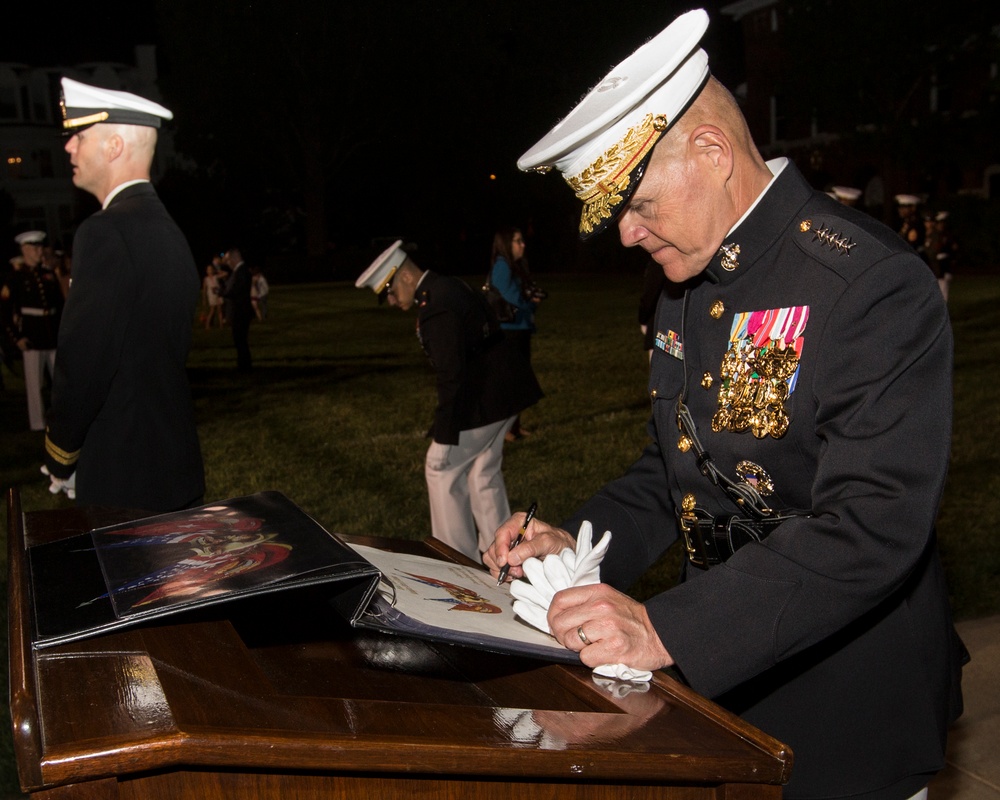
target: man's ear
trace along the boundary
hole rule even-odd
[[[109,163],[121,157],[124,151],[125,147],[123,138],[118,133],[109,135],[105,143],[105,152]]]
[[[414,275],[414,271],[411,267],[411,262],[407,259],[405,259],[396,272],[395,281],[402,281],[404,284],[409,285],[415,282]]]
[[[717,170],[724,179],[728,179],[732,173],[734,162],[732,144],[724,131],[715,126],[706,124],[697,127],[691,133],[690,138],[694,151],[698,156],[707,159],[713,170]]]

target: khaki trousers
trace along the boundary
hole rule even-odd
[[[502,471],[502,453],[505,435],[513,424],[515,416],[504,420],[460,433],[458,445],[447,445],[433,442],[426,453],[425,472],[430,506],[432,535],[476,561],[481,563],[481,554],[492,544],[496,530],[511,514]]]

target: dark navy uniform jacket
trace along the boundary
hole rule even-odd
[[[650,378],[652,442],[625,476],[605,487],[565,524],[573,532],[583,518],[614,533],[601,578],[624,590],[680,535],[675,512],[686,499],[712,515],[739,513],[732,502],[700,472],[693,452],[681,450],[676,406],[683,389],[702,444],[722,473],[737,481],[740,469],[773,482],[769,506],[802,515],[785,522],[760,543],[747,544],[721,565],[702,570],[688,564],[683,583],[645,603],[654,627],[689,685],[792,747],[795,760],[785,798],[908,797],[944,764],[945,728],[962,711],[959,686],[961,647],[953,628],[933,529],[950,456],[952,336],[941,294],[926,266],[891,230],[813,190],[789,163],[699,278],[660,300]],[[785,356],[795,375],[771,383],[767,351]],[[759,390],[778,383],[780,392],[765,400]]]
[[[428,435],[441,444],[458,444],[460,431],[473,429],[514,416],[540,399],[542,393],[528,360],[504,338],[481,296],[461,280],[426,271],[414,295],[418,309],[418,338],[435,371],[438,397],[433,422]]]
[[[106,208],[87,219],[75,235],[73,279],[63,316],[46,441],[46,465],[56,477],[67,477],[76,469],[77,502],[83,505],[105,505],[156,511],[175,510],[199,499],[204,493],[203,467],[185,364],[190,346],[194,313],[199,298],[200,278],[188,243],[148,182],[124,188]]]

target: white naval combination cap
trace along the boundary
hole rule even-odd
[[[835,198],[839,200],[844,200],[853,202],[860,198],[862,193],[860,189],[852,187],[838,186],[833,186],[832,188]]]
[[[155,102],[131,93],[88,85],[64,76],[61,80],[62,90],[61,106],[64,132],[73,133],[94,124],[103,123],[115,123],[137,125],[159,128],[163,119],[171,120],[174,113]]]
[[[25,231],[15,236],[15,241],[18,245],[33,244],[43,244],[47,234],[43,231],[34,230],[32,231]]]
[[[707,12],[698,9],[682,14],[664,30],[619,64],[560,122],[517,161],[520,170],[545,172],[557,168],[584,205],[579,228],[581,239],[586,239],[608,227],[622,210],[640,182],[655,144],[679,119],[702,90],[709,77],[707,53],[697,47],[709,24]]]
[[[901,206],[914,206],[919,204],[920,200],[918,196],[910,194],[897,194],[895,197],[896,203]]]
[[[355,282],[356,288],[370,288],[375,292],[380,303],[384,301],[395,273],[407,258],[407,254],[402,247],[402,242],[400,238],[382,252],[366,269]]]

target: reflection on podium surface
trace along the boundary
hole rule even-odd
[[[324,602],[320,588],[231,603],[39,651],[32,647],[33,619],[24,547],[121,520],[93,508],[21,514],[14,492],[8,498],[10,545],[10,697],[19,777],[23,788],[44,798],[226,798],[236,796],[342,799],[365,796],[402,800],[423,796],[518,800],[528,792],[556,800],[603,800],[619,796],[624,783],[636,799],[716,800],[721,792],[738,791],[741,800],[778,800],[793,759],[787,748],[659,672],[650,684],[633,685],[594,677],[586,666],[552,663],[351,628]],[[441,557],[432,544],[378,540],[377,544]]]

